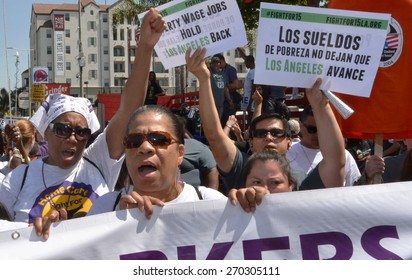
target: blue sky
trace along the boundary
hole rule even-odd
[[[0,0],[0,88],[9,89],[8,77],[10,77],[10,89],[15,89],[15,81],[16,68],[15,64],[16,60],[16,50],[7,50],[7,47],[18,49],[20,62],[19,67],[18,80],[18,87],[21,87],[21,73],[27,69],[28,65],[28,56],[27,49],[29,49],[29,35],[31,14],[32,4],[38,3],[45,4],[55,4],[70,3],[74,4],[78,3],[78,0]],[[116,0],[94,0],[98,4],[112,4],[116,2]],[[8,75],[7,74],[6,54],[8,61]]]

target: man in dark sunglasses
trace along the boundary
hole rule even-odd
[[[299,118],[300,122],[300,127],[301,139],[299,143],[294,144],[286,155],[299,185],[307,176],[319,163],[323,158],[320,147],[320,140],[318,136],[319,132],[312,107],[309,105],[302,111]],[[345,150],[346,157],[345,176],[345,186],[351,186],[361,175],[359,169],[354,158],[349,152]]]

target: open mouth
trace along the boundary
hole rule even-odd
[[[138,170],[140,174],[144,176],[152,173],[158,170],[157,169],[157,168],[151,165],[143,165],[139,167],[138,166]]]
[[[64,157],[69,158],[74,156],[75,154],[75,150],[69,149],[71,150],[64,150],[63,153]]]

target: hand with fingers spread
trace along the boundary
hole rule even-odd
[[[192,48],[188,48],[186,52],[185,57],[187,65],[187,70],[194,74],[200,82],[205,81],[209,82],[210,76],[210,72],[206,65],[205,60],[206,49],[204,48],[200,48],[196,49],[192,54]]]
[[[39,217],[36,218],[33,224],[36,233],[39,237],[43,236],[44,240],[48,240],[50,235],[50,228],[52,224],[52,223],[60,221],[67,220],[68,218],[67,210],[63,208],[59,211],[55,210],[52,210],[50,215],[49,216]]]

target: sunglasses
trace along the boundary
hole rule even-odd
[[[58,137],[67,139],[68,138],[74,133],[77,141],[83,141],[88,140],[91,136],[91,130],[88,128],[75,127],[75,128],[69,125],[61,123],[50,123],[49,127],[54,134]]]
[[[274,129],[269,130],[263,129],[255,129],[253,135],[253,137],[258,138],[265,138],[269,133],[272,137],[277,138],[283,138],[287,135],[286,134],[285,130],[276,128]]]
[[[309,134],[313,134],[317,133],[317,127],[315,126],[307,125],[303,123],[302,123],[303,125],[306,129]]]
[[[164,148],[174,143],[178,142],[172,135],[167,132],[159,131],[154,131],[147,134],[138,133],[134,133],[130,134],[125,137],[123,142],[126,149],[131,149],[140,147],[144,141],[148,141],[154,148]]]

